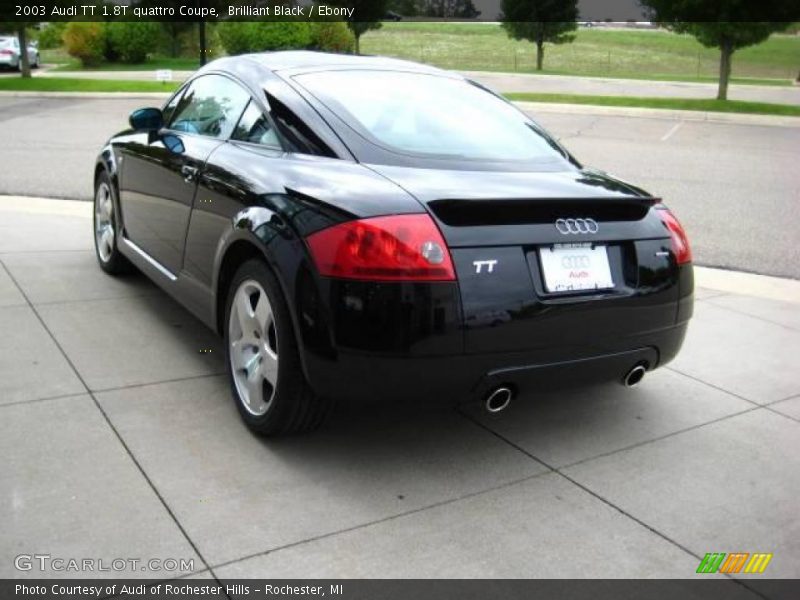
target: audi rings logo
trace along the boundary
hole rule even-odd
[[[590,218],[576,218],[578,219],[569,218],[565,219],[561,218],[556,220],[555,225],[558,231],[563,235],[578,234],[593,234],[598,232],[599,227],[596,221]]]
[[[588,256],[582,255],[566,255],[561,260],[562,268],[569,269],[588,268],[590,265],[590,260]]]

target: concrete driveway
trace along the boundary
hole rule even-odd
[[[3,197],[0,201],[0,436],[3,535],[0,539],[0,578],[78,574],[14,570],[13,557],[36,552],[64,558],[181,558],[194,561],[192,573],[222,577],[558,577],[691,578],[707,552],[768,552],[774,555],[764,575],[737,575],[749,587],[730,586],[748,598],[776,577],[800,577],[800,381],[797,377],[800,348],[800,283],[700,269],[696,311],[684,351],[673,364],[652,374],[632,391],[613,385],[554,395],[525,394],[500,418],[489,418],[471,405],[458,409],[424,406],[342,406],[319,433],[267,442],[250,435],[241,422],[226,387],[219,339],[141,276],[111,279],[96,266],[91,244],[91,204],[82,202]],[[153,573],[127,571],[110,575],[149,576]]]

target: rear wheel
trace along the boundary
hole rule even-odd
[[[128,260],[119,252],[117,245],[118,241],[119,223],[117,208],[113,195],[113,188],[107,173],[103,171],[98,177],[95,185],[94,206],[94,235],[96,256],[100,266],[104,271],[115,275],[130,272],[132,267]]]
[[[36,68],[37,69],[39,68],[41,64],[40,56],[37,52],[34,57],[34,59],[32,63],[32,68]]]
[[[225,334],[226,361],[232,393],[241,416],[251,430],[262,435],[277,435],[313,430],[321,424],[329,409],[329,402],[315,394],[307,383],[301,368],[298,349],[288,308],[275,277],[263,261],[254,259],[246,262],[237,270],[229,289],[226,307]]]

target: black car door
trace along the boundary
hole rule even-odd
[[[230,79],[221,75],[210,74],[199,77],[190,83],[183,92],[172,99],[165,108],[165,126],[160,132],[140,133],[123,147],[120,184],[120,194],[123,220],[127,237],[144,252],[173,274],[178,274],[182,268],[186,234],[198,181],[208,157],[230,134],[249,99],[249,94]]]
[[[219,240],[231,225],[231,218],[246,207],[259,207],[274,211],[279,205],[284,216],[293,211],[290,207],[294,203],[286,193],[286,187],[310,176],[308,169],[313,171],[315,163],[308,157],[336,157],[334,151],[282,102],[267,94],[261,102],[251,100],[233,131],[228,142],[218,147],[209,158],[201,178],[187,236],[184,269],[184,274],[204,288],[210,289],[214,278],[215,257],[219,247]],[[262,109],[262,102],[267,107],[266,111]]]

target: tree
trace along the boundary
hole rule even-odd
[[[27,50],[28,44],[27,28],[33,26],[35,22],[18,22],[0,22],[0,31],[6,30],[16,32],[20,50],[20,56],[19,69],[23,78],[31,78],[30,62]]]
[[[29,23],[20,23],[17,27],[17,34],[20,51],[20,66],[21,76],[24,78],[31,78],[31,73],[28,49],[28,45],[26,28]]]
[[[387,0],[387,11],[391,11],[404,17],[411,17],[416,16],[420,13],[419,0]]]
[[[354,9],[351,17],[347,19],[348,26],[352,32],[355,38],[355,53],[360,55],[360,36],[368,30],[380,28],[382,24],[381,20],[385,18],[387,10],[387,0],[331,0],[329,3],[333,5]]]
[[[763,42],[774,32],[785,30],[798,12],[793,3],[782,0],[759,0],[755,2],[744,2],[740,0],[717,0],[711,3],[706,0],[642,0],[643,4],[652,10],[654,20],[679,33],[690,33],[704,46],[720,49],[719,79],[717,99],[726,101],[734,51]]]
[[[477,11],[472,0],[421,0],[421,13],[425,16],[440,18],[472,19],[480,15],[480,11]]]
[[[181,46],[180,42],[181,36],[191,29],[193,24],[189,22],[177,21],[163,21],[160,23],[169,47],[169,53],[171,57],[175,58],[180,55]]]
[[[182,6],[192,6],[197,9],[204,8],[215,8],[218,14],[224,14],[227,10],[227,0],[138,0],[138,6],[145,8],[171,8],[175,14],[179,14]],[[207,29],[206,19],[200,18],[196,21],[183,21],[171,24],[166,28],[174,35],[197,23],[199,47],[199,62],[201,66],[206,64],[208,56]],[[174,36],[172,52],[175,55],[177,48],[177,36]]]
[[[502,25],[510,37],[519,40],[528,40],[536,44],[537,54],[537,70],[542,70],[545,43],[561,44],[573,41],[575,36],[571,32],[577,29],[577,19],[578,15],[577,0],[502,0],[502,13],[501,17]]]

